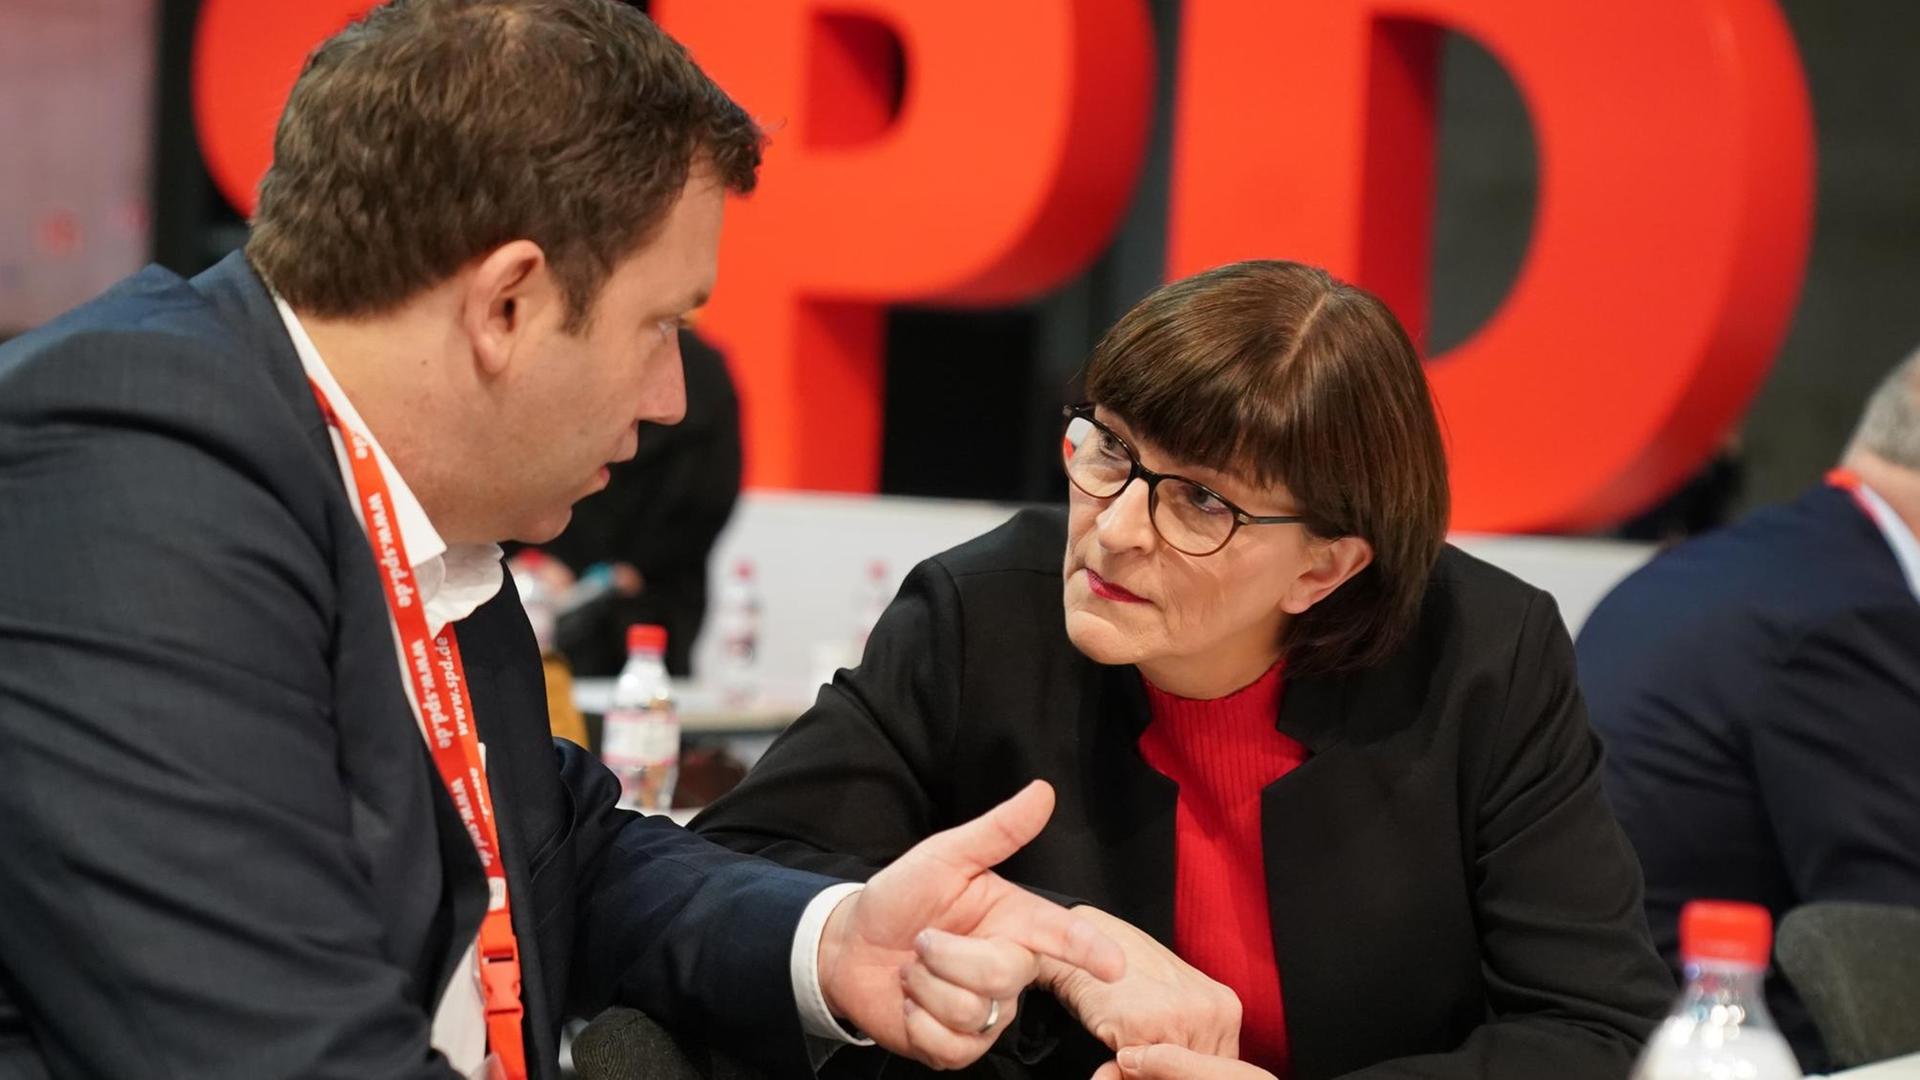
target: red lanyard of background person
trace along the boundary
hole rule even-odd
[[[1860,508],[1873,520],[1878,521],[1878,516],[1862,493],[1863,483],[1859,476],[1851,468],[1837,467],[1827,473],[1825,479],[1829,485],[1848,492]]]
[[[504,867],[499,856],[498,830],[478,738],[472,719],[461,656],[451,625],[433,638],[412,580],[412,566],[392,514],[392,496],[366,437],[342,422],[319,386],[311,386],[324,416],[344,439],[371,549],[399,635],[406,668],[427,734],[431,756],[480,857],[490,890],[490,903],[481,925],[478,950],[489,1046],[510,1080],[527,1078],[522,1028],[521,964],[511,921]]]

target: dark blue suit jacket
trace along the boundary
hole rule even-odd
[[[1692,897],[1747,899],[1780,914],[1808,901],[1847,899],[1920,904],[1920,608],[1879,529],[1846,492],[1822,485],[1789,504],[1759,511],[1739,523],[1664,553],[1616,587],[1585,623],[1576,647],[1590,714],[1608,749],[1608,794],[1644,865],[1650,926],[1665,957],[1676,963],[1678,909]],[[1778,1017],[1808,1068],[1822,1067],[1825,1055],[1801,1005],[1780,979],[1769,990]]]
[[[479,921],[486,893],[478,862],[428,758],[400,683],[382,592],[297,356],[263,284],[238,254],[191,282],[154,268],[0,350],[0,913],[0,1073],[8,1076],[441,1078],[453,1073],[428,1045],[430,1013]],[[727,853],[664,822],[616,810],[617,782],[585,753],[550,739],[536,645],[510,588],[458,626],[496,800],[524,969],[528,1048],[536,1077],[555,1077],[560,1023],[620,1001],[782,1072],[807,1067],[786,965],[799,914],[827,880]]]

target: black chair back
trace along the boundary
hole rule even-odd
[[[1853,902],[1817,902],[1793,909],[1781,921],[1776,938],[1775,959],[1806,1005],[1828,1049],[1834,1068],[1852,1067],[1920,1051],[1920,908]]]
[[[637,1010],[615,1007],[604,1012],[588,1024],[572,1042],[572,1060],[577,1080],[762,1080],[761,1074],[693,1040],[679,1038]]]

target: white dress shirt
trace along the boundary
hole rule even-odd
[[[412,568],[430,635],[437,635],[446,625],[461,621],[494,597],[506,583],[501,550],[495,543],[449,546],[435,529],[420,504],[329,369],[291,307],[276,295],[276,305],[308,378],[322,390],[341,422],[364,435],[390,491],[393,517]],[[803,1025],[809,1036],[816,1066],[835,1044],[871,1044],[847,1032],[829,1013],[818,978],[818,950],[828,917],[839,901],[861,886],[843,883],[826,889],[811,901],[798,924],[790,957],[789,973]],[[431,1042],[461,1074],[477,1078],[488,1074],[484,1001],[476,955],[477,941],[470,943],[457,970],[467,972],[451,980],[433,1016]],[[338,430],[329,430],[339,468],[349,492],[355,487],[347,447]],[[414,699],[395,626],[395,655],[410,702]],[[416,701],[412,705],[424,739],[427,733]],[[350,499],[357,517],[361,517],[359,499]]]
[[[1916,599],[1920,599],[1920,541],[1904,520],[1883,497],[1861,481],[1855,490],[1861,502],[1889,544]]]

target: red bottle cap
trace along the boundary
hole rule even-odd
[[[1767,968],[1770,956],[1772,930],[1770,913],[1763,907],[1748,903],[1726,901],[1698,900],[1687,903],[1682,911],[1679,928],[1680,950],[1683,962],[1728,962],[1756,968]]]
[[[667,642],[667,631],[663,626],[646,624],[637,624],[629,627],[627,633],[627,646],[629,653],[641,652],[664,653]]]

